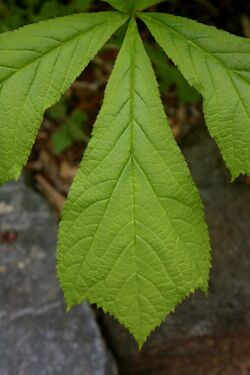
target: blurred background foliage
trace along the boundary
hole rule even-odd
[[[88,10],[93,2],[93,0],[74,0],[70,1],[50,0],[41,1],[37,0],[25,0],[21,1],[15,0],[0,0],[0,32],[11,30],[27,24],[59,16],[69,15],[75,13],[84,12]]]

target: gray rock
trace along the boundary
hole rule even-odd
[[[0,189],[0,299],[1,303],[0,312],[0,375],[113,375],[117,374],[116,366],[103,341],[93,313],[88,305],[84,304],[70,313],[66,314],[63,299],[55,276],[55,256],[57,227],[56,222],[47,205],[42,198],[21,180],[17,183],[11,183],[4,186]]]
[[[177,375],[250,374],[250,248],[250,187],[237,182],[230,184],[229,174],[222,161],[217,147],[202,127],[188,137],[183,146],[183,151],[190,167],[192,175],[200,190],[205,207],[207,220],[212,240],[212,266],[208,296],[198,292],[184,301],[149,338],[141,353],[138,353],[137,346],[129,334],[114,320],[108,316],[104,317],[103,323],[110,342],[120,361],[122,374]]]

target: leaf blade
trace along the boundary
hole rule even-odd
[[[57,102],[61,96],[89,62],[106,41],[119,26],[127,20],[126,16],[113,12],[106,14],[83,14],[65,17],[43,22],[0,35],[0,104],[0,184],[19,176],[21,170],[27,159],[43,116],[44,111]]]
[[[202,25],[197,22],[180,17],[164,14],[150,13],[139,17],[145,22],[157,42],[174,62],[191,85],[195,87],[202,95],[204,99],[204,112],[208,129],[220,148],[223,157],[234,178],[242,173],[250,174],[250,52],[250,40],[232,35],[224,31],[218,30],[213,27]]]
[[[107,88],[103,106],[94,128],[94,132],[69,196],[60,226],[58,254],[58,275],[68,306],[71,307],[85,299],[100,306],[120,320],[134,335],[141,347],[150,332],[157,326],[182,298],[197,287],[206,290],[209,268],[209,243],[206,226],[204,223],[201,203],[184,161],[167,125],[152,68],[136,28],[136,24],[131,21],[124,43],[118,57]]]

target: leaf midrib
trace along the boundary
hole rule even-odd
[[[132,34],[132,42],[130,48],[131,58],[130,81],[130,123],[131,121],[130,130],[130,143],[131,165],[132,186],[133,198],[133,232],[134,254],[134,270],[136,282],[136,287],[137,305],[139,320],[142,321],[141,310],[140,298],[139,287],[139,281],[138,279],[139,275],[137,269],[137,257],[136,253],[137,233],[136,207],[136,192],[135,173],[134,150],[134,141],[135,133],[134,135],[135,119],[134,109],[135,103],[135,89],[134,85],[135,75],[135,65],[136,39],[138,31],[135,21],[131,20],[129,27],[134,28],[134,32]]]

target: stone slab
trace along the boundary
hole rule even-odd
[[[70,313],[66,314],[63,298],[58,285],[55,272],[55,261],[57,226],[56,221],[44,199],[25,184],[23,178],[17,183],[11,183],[1,187],[0,192],[0,313],[0,375],[117,375],[116,365],[105,345],[93,313],[88,304],[84,304]]]

